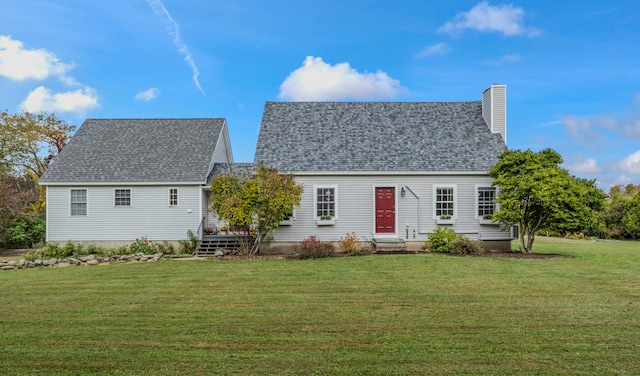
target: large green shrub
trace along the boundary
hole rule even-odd
[[[436,230],[428,235],[428,238],[425,242],[425,248],[432,252],[441,253],[450,253],[451,248],[451,244],[461,237],[457,234],[456,234],[454,230],[448,227],[438,227]]]
[[[46,228],[45,220],[36,216],[26,215],[16,220],[8,229],[2,242],[6,248],[30,248],[36,244],[43,242],[45,238]]]

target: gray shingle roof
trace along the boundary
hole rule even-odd
[[[214,177],[221,174],[229,175],[232,174],[237,175],[243,177],[251,177],[255,169],[255,165],[252,163],[216,163],[213,168],[207,179],[207,185],[210,185]]]
[[[40,180],[41,183],[95,183],[110,182],[133,183],[158,182],[184,182],[205,183],[210,168],[215,147],[220,136],[225,119],[87,119],[72,138],[69,143],[55,159]]]
[[[254,162],[265,163],[280,170],[295,172],[310,171],[487,171],[497,162],[497,157],[507,147],[499,134],[492,134],[481,116],[481,101],[471,102],[266,102]]]

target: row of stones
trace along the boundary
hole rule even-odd
[[[22,259],[18,261],[0,261],[0,270],[8,270],[30,268],[48,266],[55,266],[62,267],[88,265],[108,264],[115,261],[124,262],[154,262],[163,258],[163,254],[159,253],[152,255],[147,255],[140,253],[132,255],[117,255],[105,257],[92,255],[76,258],[55,258],[43,259],[39,258],[32,261],[30,260]]]

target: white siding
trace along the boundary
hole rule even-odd
[[[492,133],[500,133],[506,144],[507,137],[506,130],[506,85],[493,84],[483,92],[482,101],[482,116]]]
[[[217,216],[212,210],[210,204],[210,190],[206,189],[202,192],[203,198],[203,206],[202,211],[206,217],[205,221],[205,225],[209,227],[215,227],[219,230],[224,224],[224,222],[220,221]]]
[[[233,161],[229,156],[230,154],[228,148],[228,134],[226,131],[226,123],[222,130],[219,138],[218,139],[212,159],[212,163],[233,163]]]
[[[47,186],[47,241],[76,241],[131,240],[143,236],[154,241],[187,239],[186,231],[190,229],[196,232],[201,221],[199,204],[202,191],[200,186],[121,186],[88,186],[84,187],[54,186]],[[72,189],[87,189],[87,216],[70,216],[70,191]],[[131,189],[131,207],[114,207],[114,190],[117,188]],[[169,206],[169,187],[179,188],[179,206]]]
[[[432,231],[438,226],[433,214],[433,185],[456,185],[456,207],[457,211],[455,222],[451,227],[457,232],[463,234],[472,239],[493,240],[510,239],[510,233],[502,232],[499,225],[480,225],[476,213],[477,184],[490,186],[492,179],[486,176],[452,176],[298,176],[297,181],[304,185],[304,191],[300,206],[296,208],[296,217],[291,226],[283,226],[278,229],[274,237],[274,241],[287,242],[298,242],[311,235],[317,235],[321,241],[337,240],[348,233],[354,232],[361,240],[369,240],[375,235],[374,200],[374,187],[395,187],[397,196],[396,217],[396,236],[406,239],[409,231],[408,241],[421,241],[426,239],[427,233]],[[335,226],[319,226],[314,218],[315,213],[314,202],[314,186],[338,186],[337,204],[338,210]],[[401,188],[407,186],[421,199],[419,201],[408,189],[402,198]],[[417,219],[420,212],[420,221]]]

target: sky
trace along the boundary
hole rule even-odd
[[[252,162],[265,101],[410,101],[439,102],[480,100],[483,90],[493,83],[507,84],[507,146],[511,149],[554,149],[563,156],[563,166],[576,176],[595,180],[604,191],[617,184],[640,184],[640,0],[564,1],[537,0],[506,2],[501,1],[359,0],[121,0],[99,1],[73,0],[0,0],[0,108],[13,112],[50,112],[79,127],[86,118],[159,118],[222,117],[227,119],[235,162]]]

